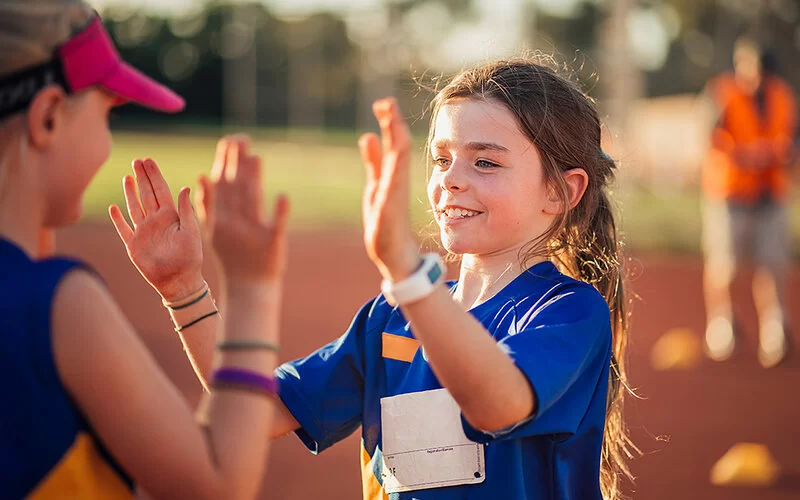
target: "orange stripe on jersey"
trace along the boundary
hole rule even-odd
[[[98,451],[93,439],[87,434],[79,433],[71,448],[66,452],[61,460],[37,486],[26,500],[47,500],[69,498],[78,498],[92,500],[108,499],[113,500],[134,498],[132,492]]]
[[[382,486],[378,481],[373,471],[372,460],[362,441],[360,447],[361,455],[360,459],[362,470],[362,486],[363,500],[388,500],[388,496],[385,492]]]
[[[384,358],[392,359],[411,363],[419,347],[419,343],[416,339],[390,334],[384,332],[382,336],[382,354]]]

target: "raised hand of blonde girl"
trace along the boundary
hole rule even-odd
[[[166,301],[179,300],[203,287],[202,269],[203,259],[202,239],[190,200],[189,188],[185,187],[179,192],[177,206],[156,162],[151,159],[136,159],[132,165],[134,176],[124,176],[123,187],[128,212],[132,225],[128,224],[117,204],[109,207],[109,214],[116,229],[125,246],[130,259],[142,275]]]
[[[221,138],[218,144],[215,162],[210,177],[201,176],[198,200],[198,214],[223,269],[225,278],[229,285],[279,283],[285,273],[287,252],[287,226],[289,210],[288,198],[283,195],[277,197],[272,216],[268,218],[263,209],[261,171],[262,167],[260,157],[250,153],[249,139],[243,136]]]

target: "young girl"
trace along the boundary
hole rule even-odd
[[[272,435],[294,431],[312,452],[318,453],[362,427],[363,494],[365,499],[582,499],[618,497],[629,446],[620,412],[625,384],[624,359],[627,321],[616,226],[605,190],[613,178],[615,163],[601,149],[599,120],[592,100],[549,68],[529,60],[506,60],[465,71],[440,91],[434,102],[428,145],[432,170],[428,185],[429,199],[445,250],[462,257],[459,281],[442,285],[443,267],[438,255],[420,255],[410,227],[408,210],[411,137],[394,100],[382,100],[373,106],[383,139],[368,133],[359,142],[367,173],[363,210],[365,244],[369,255],[384,277],[382,294],[362,307],[343,336],[308,356],[277,368],[282,405]],[[157,289],[170,283],[169,277],[199,275],[199,263],[151,245],[127,246],[132,256],[148,254],[159,258],[133,260]],[[202,377],[209,364],[210,354],[203,341],[213,335],[214,320],[201,325],[183,338]]]
[[[0,430],[0,481],[3,498],[132,498],[134,482],[157,498],[253,498],[258,490],[268,449],[267,431],[273,420],[275,381],[270,375],[275,366],[280,283],[283,272],[286,204],[281,201],[274,226],[263,221],[257,211],[261,202],[248,186],[259,185],[259,164],[237,143],[229,142],[214,185],[218,195],[206,211],[214,216],[210,235],[221,262],[227,285],[227,316],[211,390],[197,418],[140,341],[99,278],[81,262],[62,258],[37,258],[41,234],[79,218],[83,192],[110,152],[109,113],[114,106],[128,100],[169,113],[183,108],[182,99],[121,62],[97,15],[80,0],[1,0],[0,5],[0,311],[0,373],[4,381]],[[180,191],[177,211],[168,190],[150,188],[142,192],[143,206],[129,207],[134,220],[155,220],[174,229],[185,242],[200,238],[187,189]],[[164,296],[180,331],[217,315],[203,282],[190,284],[193,294]],[[151,164],[138,162],[133,168],[158,176]],[[248,199],[248,212],[238,208],[237,199]]]

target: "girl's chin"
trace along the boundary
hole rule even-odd
[[[83,214],[83,203],[81,201],[63,209],[55,210],[47,214],[45,218],[44,225],[49,228],[58,228],[78,222],[81,218]]]
[[[474,254],[479,253],[479,249],[476,247],[475,242],[467,241],[462,238],[456,238],[448,237],[448,235],[442,235],[442,245],[447,252],[451,254],[461,255],[466,254]]]

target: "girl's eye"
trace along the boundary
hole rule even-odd
[[[446,167],[449,165],[450,161],[449,159],[441,157],[437,157],[439,158],[434,158],[434,162],[437,166],[442,167]]]
[[[476,166],[481,169],[489,169],[498,167],[500,166],[495,163],[491,162],[490,161],[481,159],[476,161]]]

